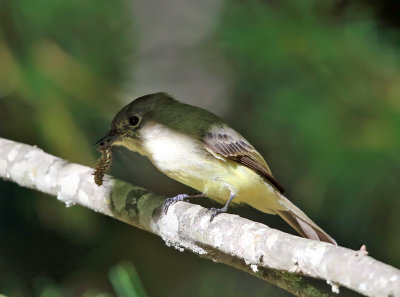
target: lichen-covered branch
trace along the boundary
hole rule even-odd
[[[106,176],[103,186],[99,187],[93,182],[92,168],[68,162],[48,154],[35,147],[0,138],[0,177],[54,196],[67,205],[79,204],[158,235],[162,237],[167,244],[179,249],[185,249],[204,257],[238,268],[270,282],[298,296],[329,296],[328,291],[322,292],[309,284],[302,276],[306,276],[325,280],[331,284],[340,285],[368,296],[400,296],[400,271],[393,267],[380,262],[360,251],[355,251],[321,242],[301,238],[272,229],[264,225],[230,214],[220,214],[211,223],[204,207],[183,202],[179,202],[171,206],[166,214],[160,210],[165,198],[151,193],[146,190]]]

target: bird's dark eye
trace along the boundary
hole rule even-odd
[[[130,125],[135,126],[137,126],[139,124],[140,120],[140,118],[136,115],[134,115],[130,117],[129,120]]]

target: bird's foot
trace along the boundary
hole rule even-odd
[[[168,208],[175,203],[179,201],[188,201],[188,198],[191,196],[187,194],[180,194],[170,198],[167,198],[164,204],[164,213],[166,214],[168,212]]]
[[[211,208],[207,210],[207,212],[211,211],[212,213],[210,218],[210,222],[219,214],[228,212],[227,211],[227,207],[223,206],[225,207],[219,208]]]

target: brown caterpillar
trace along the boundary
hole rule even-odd
[[[100,186],[103,184],[103,178],[104,176],[110,168],[112,163],[112,153],[111,149],[107,148],[109,149],[102,149],[100,150],[101,154],[101,157],[97,160],[96,167],[95,171],[91,174],[94,175],[94,180],[97,185]]]

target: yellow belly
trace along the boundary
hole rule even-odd
[[[277,209],[282,210],[285,208],[279,202],[279,197],[276,193],[274,188],[268,184],[262,177],[250,169],[236,162],[228,160],[218,159],[211,157],[211,159],[203,159],[198,162],[189,162],[184,169],[164,172],[170,177],[203,193],[208,197],[222,204],[226,203],[232,194],[236,195],[232,203],[246,203],[257,209],[266,213],[273,213]]]
[[[209,179],[206,183],[207,187],[204,192],[208,197],[225,202],[229,199],[230,193],[237,194],[233,201],[235,203],[246,203],[259,210],[268,213],[274,213],[273,209],[285,209],[279,202],[279,197],[276,193],[274,188],[265,182],[264,178],[263,178],[252,170],[235,162],[228,160],[225,166],[228,167],[227,173],[222,180]],[[230,192],[219,190],[222,188],[228,188]]]

